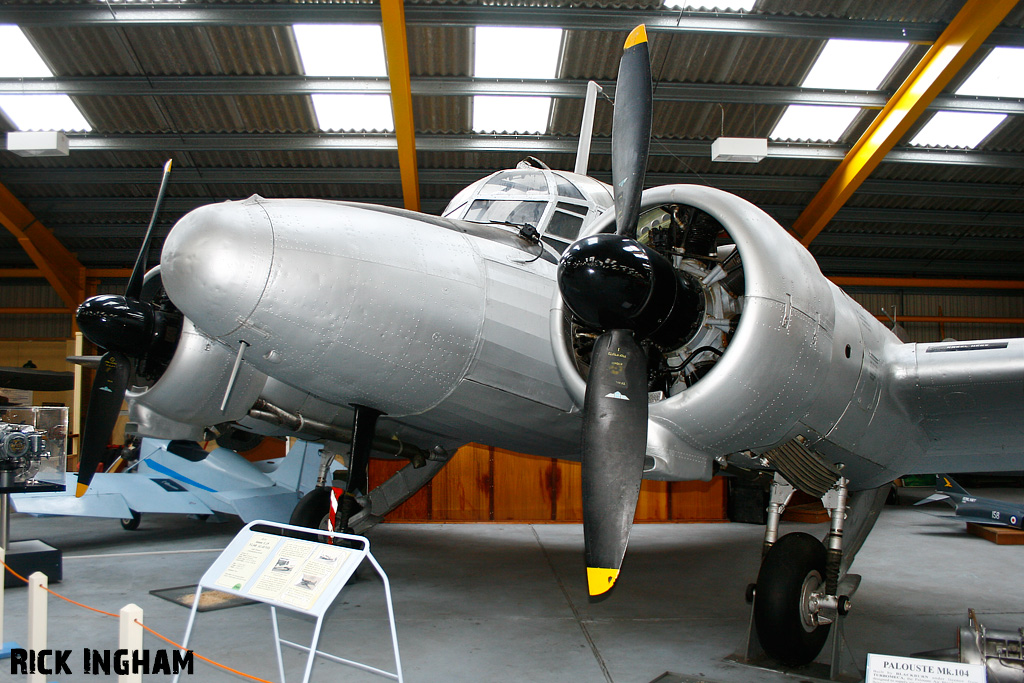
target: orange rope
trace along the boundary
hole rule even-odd
[[[273,683],[264,679],[244,673],[209,659],[192,650],[192,654],[196,657],[209,664],[240,676],[246,678],[263,683]],[[137,620],[134,620],[134,622],[155,636],[180,650],[187,650],[184,646],[178,644],[145,625]]]
[[[264,683],[273,683],[264,679],[244,673],[209,659],[192,650],[194,656],[209,664],[248,679]],[[45,591],[54,596],[79,607],[113,618],[119,618],[119,615],[88,606],[61,595],[45,587],[41,586]],[[134,622],[158,638],[172,645],[178,650],[187,650],[181,645],[176,643],[135,619]],[[4,562],[0,561],[4,569],[23,582],[28,583],[27,579],[16,572]]]

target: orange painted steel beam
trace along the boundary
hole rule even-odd
[[[130,268],[96,268],[94,269],[86,269],[85,273],[87,278],[129,278],[132,271]],[[0,278],[45,278],[43,271],[37,268],[0,268]]]
[[[948,316],[920,316],[900,315],[896,317],[899,324],[908,323],[956,323],[979,324],[1011,324],[1024,325],[1024,318],[1018,317],[1002,317]],[[887,316],[881,315],[874,316],[881,321],[886,322],[891,322]]]
[[[86,274],[88,278],[130,278],[132,272],[132,268],[98,268],[96,269],[87,269]]]
[[[0,268],[0,278],[43,278],[44,276],[41,270],[34,268]]]
[[[1016,4],[1018,0],[968,0],[960,11],[896,92],[794,223],[791,229],[805,246],[809,245],[892,148],[907,132],[941,91],[959,71]]]
[[[407,35],[403,0],[381,0],[382,27],[389,75],[391,100],[397,143],[400,172],[405,208],[416,211],[420,211],[420,197],[411,90]]]
[[[1024,281],[941,278],[905,278],[883,277],[836,276],[827,278],[839,287],[854,286],[909,288],[939,288],[962,289],[993,289],[1016,290],[1024,289]]]
[[[68,307],[75,307],[82,301],[84,293],[85,269],[78,261],[33,215],[6,187],[0,184],[0,222],[11,232],[39,270]]]

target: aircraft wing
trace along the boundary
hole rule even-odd
[[[926,453],[915,472],[958,471],[1004,471],[1020,469],[1024,429],[1020,416],[1024,408],[1024,339],[1001,339],[996,340],[903,345],[895,348],[897,359],[893,366],[893,391],[907,412],[913,416],[927,437]]]
[[[131,518],[133,512],[208,515],[214,511],[179,483],[169,478],[152,478],[139,474],[96,474],[88,492],[80,498],[75,497],[77,475],[69,473],[66,478],[66,491],[55,493],[34,493],[12,494],[11,500],[17,512],[30,514],[102,517],[121,519]]]

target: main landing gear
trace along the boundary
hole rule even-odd
[[[776,473],[772,484],[761,564],[756,583],[748,587],[747,600],[753,603],[751,625],[745,661],[753,661],[763,654],[787,667],[809,665],[832,639],[829,677],[835,679],[840,671],[842,620],[852,608],[851,598],[860,582],[860,576],[846,573],[849,566],[884,504],[887,488],[849,493],[847,480],[841,476],[821,497],[823,505],[830,513],[830,529],[823,543],[807,533],[791,533],[778,538],[779,521],[795,489],[781,474]],[[849,532],[844,544],[844,531]]]

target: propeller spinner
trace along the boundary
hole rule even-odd
[[[171,168],[171,159],[165,165],[158,195],[145,237],[124,295],[98,295],[88,299],[76,310],[76,320],[83,334],[92,342],[104,350],[93,384],[83,434],[76,497],[85,493],[95,473],[101,465],[131,379],[142,359],[157,357],[164,358],[173,352],[176,330],[180,330],[180,316],[163,311],[150,302],[140,300],[147,255],[154,227],[166,190]]]
[[[640,491],[647,442],[648,356],[643,345],[646,341],[662,346],[674,346],[690,337],[703,318],[704,300],[701,287],[680,276],[665,257],[635,240],[644,175],[648,159],[653,105],[650,63],[645,27],[640,25],[629,34],[620,63],[613,114],[612,169],[616,217],[616,234],[601,234],[580,239],[565,251],[558,267],[558,284],[565,305],[586,328],[602,331],[594,344],[586,386],[582,448],[583,517],[589,595],[602,595],[614,586],[620,571]]]

